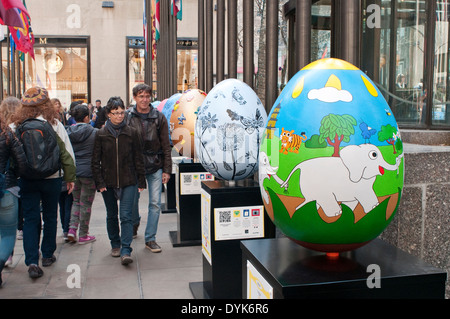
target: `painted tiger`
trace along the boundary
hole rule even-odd
[[[294,134],[294,130],[288,131],[283,129],[282,127],[282,132],[280,136],[281,141],[281,145],[280,152],[284,154],[288,154],[288,150],[290,152],[298,153],[300,147],[302,143],[302,141],[306,141],[307,137],[303,131],[300,135]]]

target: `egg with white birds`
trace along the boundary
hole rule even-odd
[[[215,85],[203,102],[199,110],[195,130],[195,142],[198,160],[206,170],[213,174],[216,178],[224,180],[241,180],[249,177],[256,173],[258,166],[259,147],[267,119],[267,114],[262,103],[252,88],[242,81],[235,79],[227,79]]]
[[[345,61],[331,58],[316,61],[306,66],[291,78],[275,102],[270,113],[260,149],[259,180],[262,198],[268,214],[274,223],[285,235],[304,247],[323,252],[334,253],[356,249],[376,238],[388,225],[394,217],[399,204],[403,187],[404,171],[403,146],[397,123],[386,101],[374,83],[360,69]]]
[[[206,96],[205,92],[199,89],[190,89],[181,94],[174,106],[170,119],[170,125],[173,129],[171,136],[174,149],[178,151],[180,155],[195,158],[194,141],[194,134],[195,124],[197,117],[197,111],[202,104]]]

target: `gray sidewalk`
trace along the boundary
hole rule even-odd
[[[133,240],[133,248],[132,257],[134,262],[127,266],[121,265],[120,258],[114,258],[110,256],[110,246],[106,230],[106,213],[101,194],[97,193],[94,201],[90,227],[90,234],[96,236],[96,242],[83,245],[66,243],[62,237],[61,223],[58,221],[57,249],[55,253],[57,260],[54,264],[48,267],[41,267],[45,273],[41,278],[31,279],[28,275],[28,268],[24,262],[23,240],[17,240],[14,253],[13,264],[2,271],[3,285],[0,289],[0,299],[89,299],[93,298],[106,299],[193,299],[188,283],[202,281],[202,255],[200,246],[182,247],[173,247],[170,240],[169,231],[177,230],[177,213],[161,214],[157,236],[157,242],[162,248],[162,253],[153,253],[145,248],[144,233],[147,218],[146,213],[148,195],[146,190],[141,195],[140,207],[141,217],[141,225],[138,232],[138,237]],[[81,288],[69,288],[66,282],[75,283],[74,277],[75,273],[73,269],[77,269],[81,275]],[[78,265],[73,268],[68,265]]]

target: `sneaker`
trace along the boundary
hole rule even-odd
[[[70,228],[67,236],[68,240],[68,241],[73,243],[77,241],[76,236],[76,229]]]
[[[129,256],[131,255],[123,255],[121,258],[121,264],[123,265],[127,265],[133,262],[133,259]]]
[[[23,230],[18,230],[17,233],[17,237],[16,235],[17,240],[23,240]]]
[[[38,278],[42,276],[43,275],[43,271],[42,270],[39,266],[35,264],[31,264],[29,267],[28,271],[30,279],[31,278]]]
[[[145,247],[154,253],[158,253],[162,251],[161,247],[154,241],[150,241],[145,244]]]
[[[43,256],[42,261],[42,265],[43,267],[47,267],[51,265],[55,262],[56,262],[56,258],[53,254],[52,256],[48,258],[44,258]]]
[[[111,251],[111,256],[114,257],[120,257],[120,248],[112,248]]]
[[[80,237],[78,242],[80,245],[90,243],[95,241],[96,240],[95,236],[91,236],[87,235],[83,237]]]
[[[65,242],[69,242],[68,237],[68,233],[67,232],[63,232],[63,238]]]

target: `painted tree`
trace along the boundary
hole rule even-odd
[[[319,137],[319,143],[323,143],[325,140],[330,145],[334,147],[334,151],[332,157],[339,157],[339,149],[341,142],[350,142],[350,136],[354,134],[355,132],[354,126],[357,126],[357,121],[350,115],[346,114],[342,115],[330,114],[322,118],[321,125],[319,129],[320,134]]]
[[[381,129],[378,133],[378,140],[381,142],[385,141],[389,144],[393,146],[393,153],[396,154],[396,149],[395,144],[397,139],[398,133],[398,129],[389,124],[386,125],[381,127]]]

